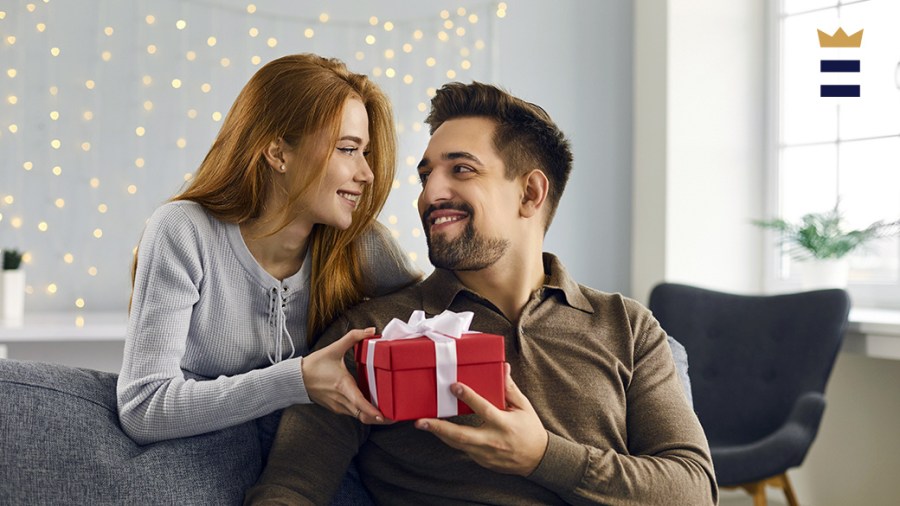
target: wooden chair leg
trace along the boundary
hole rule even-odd
[[[786,497],[789,506],[800,506],[793,488],[787,474],[783,472],[783,474],[779,476],[781,483],[782,488]]]
[[[765,492],[766,485],[765,484],[765,480],[751,483],[743,484],[740,486],[753,498],[754,506],[767,506],[767,500]]]

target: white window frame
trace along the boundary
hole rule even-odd
[[[767,107],[766,152],[767,164],[764,209],[767,217],[780,216],[779,188],[780,174],[781,134],[782,54],[783,35],[782,26],[782,0],[769,0],[768,50],[767,67],[768,82]],[[800,277],[793,273],[787,278],[781,277],[783,254],[778,244],[779,238],[778,232],[766,231],[764,240],[763,287],[767,292],[780,292],[801,291]],[[868,284],[852,283],[847,288],[853,301],[854,307],[866,307],[892,309],[900,309],[900,280],[892,284]],[[840,0],[835,2],[839,7],[876,0]],[[837,7],[827,7],[811,10],[825,10]],[[842,140],[838,139],[832,144],[840,144]],[[868,140],[878,139],[873,137]]]

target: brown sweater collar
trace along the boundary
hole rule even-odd
[[[460,293],[465,292],[480,297],[474,292],[463,285],[451,270],[438,268],[421,284],[422,302],[422,308],[430,315],[438,314],[450,307],[454,300]],[[580,287],[569,275],[562,264],[554,254],[544,252],[543,259],[546,280],[542,288],[563,292],[567,305],[588,313],[593,313],[594,309],[582,292]]]

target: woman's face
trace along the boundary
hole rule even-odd
[[[302,200],[312,224],[321,224],[346,230],[352,223],[353,215],[362,194],[373,181],[374,176],[365,158],[369,142],[368,116],[364,105],[359,99],[351,98],[344,103],[339,135],[330,155],[326,168],[326,173],[321,185],[315,188]]]

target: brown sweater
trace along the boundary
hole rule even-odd
[[[666,335],[649,311],[636,302],[617,294],[602,293],[574,283],[554,255],[544,254],[548,282],[531,296],[518,322],[510,322],[494,305],[464,287],[450,271],[439,269],[419,285],[364,303],[349,311],[326,331],[317,346],[321,347],[342,337],[349,329],[373,326],[380,330],[394,317],[406,320],[414,309],[424,309],[429,317],[445,310],[475,312],[472,329],[504,336],[513,379],[532,404],[549,434],[548,448],[538,468],[527,478],[491,472],[407,421],[387,426],[365,426],[352,417],[336,415],[316,405],[297,405],[285,411],[265,472],[247,495],[248,504],[328,504],[353,456],[358,455],[359,474],[375,500],[381,504],[559,504],[700,505],[717,503],[718,493],[706,438],[678,380]],[[476,414],[451,418],[458,424],[478,424]]]

